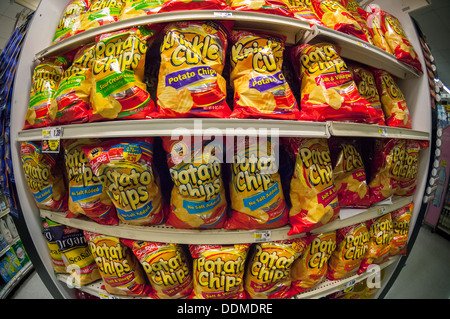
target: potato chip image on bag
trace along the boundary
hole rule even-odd
[[[90,0],[71,0],[66,7],[63,12],[54,35],[52,43],[55,43],[65,39],[70,36],[77,33],[81,26],[81,22],[83,18],[86,11],[88,11],[92,1]]]
[[[383,70],[371,68],[372,73],[375,76],[376,84],[385,115],[387,126],[407,128],[411,129],[412,125],[410,113],[407,106],[406,100],[398,85],[396,83],[393,77],[387,72]]]
[[[317,121],[346,121],[367,123],[371,124],[380,122],[375,109],[359,93],[351,73],[343,59],[338,55],[338,50],[334,45],[327,43],[312,44],[314,45],[306,44],[291,49],[291,57],[298,76],[301,83],[301,105],[300,120]]]
[[[284,37],[258,32],[258,33],[247,31],[233,31],[231,38],[233,45],[231,51],[231,63],[232,69],[230,77],[230,82],[234,90],[234,109],[230,117],[239,118],[264,118],[287,119],[297,119],[299,115],[298,105],[294,96],[282,72],[284,44]]]
[[[118,18],[121,12],[124,5],[123,0],[117,0],[113,1],[107,0],[91,0],[91,5],[85,13],[80,23],[80,26],[77,33],[81,32],[104,25],[118,21]]]
[[[363,222],[358,224],[348,226],[337,230],[336,233],[336,248],[329,259],[327,277],[330,280],[338,280],[357,273],[360,265],[369,247],[369,243],[370,235],[365,223]]]
[[[390,212],[380,217],[366,221],[366,225],[369,230],[370,237],[368,247],[368,249],[365,254],[358,271],[358,274],[365,272],[371,264],[380,264],[388,260],[393,238],[393,225],[391,216]]]
[[[94,145],[101,144],[99,139],[80,139],[76,140],[63,140],[65,164],[69,183],[69,190],[68,217],[76,217],[81,214],[86,216],[100,224],[111,225],[118,225],[118,219],[115,207],[107,193],[107,189],[103,187],[103,185],[99,178],[95,175],[89,163],[89,159],[82,150],[82,146]]]
[[[316,228],[331,222],[337,219],[339,214],[340,208],[332,174],[332,166],[329,147],[326,139],[310,138],[286,138],[283,142],[289,145],[292,152],[296,157],[295,162],[294,173],[291,180],[290,189],[290,199],[292,205],[289,214],[289,221],[292,227],[289,231],[288,235],[292,235],[310,231]]]
[[[165,0],[163,6],[159,12],[183,11],[188,10],[228,10],[230,9],[225,0],[201,0],[197,1],[193,0]]]
[[[30,103],[26,115],[24,126],[23,130],[34,128],[39,128],[48,126],[47,118],[50,107],[54,101],[58,86],[64,71],[68,67],[70,60],[66,57],[58,57],[46,59],[36,66],[33,72],[30,94]]]
[[[295,260],[291,270],[292,289],[297,293],[300,293],[313,287],[319,284],[326,276],[328,268],[328,261],[331,255],[336,248],[336,231],[322,234],[310,234],[306,240],[308,244],[301,256]]]
[[[314,10],[303,3],[302,0],[289,0],[289,8],[292,13],[293,13],[294,17],[295,18],[310,23],[310,27],[311,26],[315,25],[324,26],[320,19],[314,11]]]
[[[250,244],[235,244],[233,245],[189,245],[189,249],[193,259],[193,290],[190,299],[244,299],[244,280],[245,264]]]
[[[354,207],[365,208],[370,206],[370,196],[369,187],[366,180],[366,174],[360,148],[358,147],[359,141],[352,138],[333,138],[329,140],[329,146],[332,157],[334,182],[338,197],[339,207]]]
[[[54,98],[49,107],[48,114],[48,122],[50,126],[54,125],[75,124],[87,122],[89,115],[88,111],[90,107],[90,98],[92,83],[92,66],[95,44],[90,44],[80,48],[75,54],[72,65],[63,73]]]
[[[96,263],[104,283],[105,289],[109,294],[117,295],[140,296],[146,296],[151,292],[151,288],[146,282],[144,273],[137,259],[128,247],[122,243],[118,237],[103,235],[88,231],[84,231],[84,235],[89,244],[89,248]]]
[[[286,0],[230,0],[229,2],[232,10],[239,11],[243,11],[258,12],[262,13],[279,15],[283,16],[292,17],[293,15],[289,7],[289,2]]]
[[[225,189],[222,178],[222,165],[220,159],[214,155],[220,151],[221,146],[217,145],[214,147],[210,140],[200,140],[199,144],[196,144],[195,138],[186,140],[172,139],[169,137],[162,137],[164,150],[167,152],[167,161],[171,178],[174,183],[171,194],[169,214],[166,223],[176,228],[222,228],[226,220],[227,204]]]
[[[291,279],[290,274],[293,263],[303,252],[307,244],[305,237],[279,241],[258,243],[254,244],[255,250],[248,263],[245,280],[245,291],[248,298],[255,299],[279,299],[290,298],[292,294],[291,287]]]
[[[163,221],[164,215],[164,206],[159,185],[159,179],[153,167],[153,137],[115,139],[109,140],[96,145],[84,145],[82,149],[88,159],[93,172],[98,177],[114,205],[116,209],[119,220],[123,223],[131,225],[152,225],[159,224]]]
[[[413,211],[414,207],[414,203],[411,203],[393,212],[391,212],[391,216],[393,225],[393,239],[389,254],[392,256],[401,255],[406,256],[407,250],[407,243],[409,235],[410,221]]]
[[[89,122],[111,120],[144,119],[151,118],[152,113],[156,111],[154,103],[143,82],[145,61],[147,49],[147,41],[156,31],[145,26],[99,35],[96,39],[95,53],[93,62],[92,75],[93,80],[91,98],[91,107],[89,118]]]
[[[124,4],[118,20],[119,21],[137,17],[150,15],[158,13],[161,9],[166,0],[154,0],[150,1],[146,0],[124,0]]]
[[[231,167],[230,195],[232,212],[230,217],[226,223],[225,228],[230,229],[250,229],[273,228],[284,226],[288,223],[288,209],[285,201],[278,169],[278,150],[278,141],[268,139],[265,143],[260,140],[259,143],[252,144],[247,138],[242,146],[237,137],[237,142],[226,152],[234,152],[233,161]]]
[[[126,239],[120,239],[122,243],[128,246],[133,252],[141,264],[153,289],[151,297],[157,299],[169,299],[182,298],[190,295],[193,287],[193,280],[191,272],[188,265],[188,261],[185,253],[179,244],[141,241]]]
[[[161,55],[161,64],[158,77],[157,98],[159,117],[205,117],[228,118],[232,112],[226,102],[226,81],[222,75],[225,62],[225,57],[228,43],[227,38],[231,25],[228,21],[223,24],[215,21],[189,21],[187,22],[176,22],[168,24],[164,30],[164,38],[160,49]]]
[[[25,179],[32,194],[38,208],[53,211],[67,211],[67,193],[63,173],[63,167],[58,165],[59,157],[54,154],[46,153],[42,153],[41,142],[22,142],[20,153]]]

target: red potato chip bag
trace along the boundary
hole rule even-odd
[[[222,0],[180,0],[166,0],[161,8],[160,13],[167,12],[175,11],[196,10],[228,10],[230,9],[226,1]]]
[[[164,4],[165,0],[154,0],[150,1],[146,0],[124,0],[124,5],[120,14],[118,21],[124,20],[136,17],[145,16],[155,14],[159,12]]]
[[[293,13],[294,17],[295,18],[310,23],[310,27],[311,26],[315,24],[320,26],[324,26],[320,19],[315,12],[311,8],[307,6],[300,0],[289,0],[289,8],[292,13]]]
[[[290,298],[292,294],[291,287],[291,279],[290,274],[293,263],[303,252],[307,244],[305,237],[280,241],[257,243],[255,245],[255,250],[252,257],[248,263],[245,280],[245,291],[248,298],[255,299],[279,299]]]
[[[293,15],[289,8],[287,1],[281,0],[229,0],[230,6],[232,10],[239,11],[243,11],[258,12],[262,13],[280,15],[285,16],[292,17]]]
[[[38,208],[53,211],[67,211],[67,192],[63,174],[63,167],[59,164],[59,159],[55,154],[47,153],[42,153],[41,142],[21,142],[20,155],[24,172],[24,177],[33,196],[36,204]]]
[[[296,155],[294,173],[291,180],[290,189],[290,199],[292,205],[289,214],[289,221],[292,227],[289,231],[288,235],[292,235],[309,231],[331,222],[337,219],[339,214],[340,208],[332,174],[332,166],[329,147],[326,139],[310,138],[285,138],[285,143],[290,146],[292,153]]]
[[[161,62],[158,79],[157,96],[157,104],[159,117],[173,118],[188,117],[205,117],[228,118],[232,112],[226,102],[226,81],[222,75],[228,43],[227,37],[232,22],[220,23],[216,21],[189,21],[169,23],[164,30],[164,38],[160,48],[161,56]]]
[[[426,147],[427,142],[412,140],[406,140],[404,153],[399,156],[402,162],[399,172],[397,180],[397,188],[394,195],[410,196],[414,194],[416,189],[417,183],[419,163],[419,152],[421,148]]]
[[[298,258],[295,260],[291,270],[292,288],[296,293],[300,293],[309,289],[319,284],[326,276],[328,268],[328,261],[331,255],[336,248],[336,231],[322,234],[312,234],[307,237],[308,245],[305,249],[304,253]]]
[[[312,45],[306,44],[292,48],[291,54],[292,60],[301,84],[301,105],[300,120],[317,121],[326,121],[330,120],[339,121],[347,121],[369,123],[378,123],[380,120],[375,109],[360,95],[344,60],[339,56],[337,48],[334,45],[326,43],[321,43]]]
[[[89,122],[109,120],[149,119],[156,110],[154,103],[143,82],[146,52],[148,48],[147,41],[156,31],[145,26],[103,34],[97,36],[92,68],[92,82],[91,107],[89,117]]]
[[[126,239],[120,239],[122,243],[128,246],[133,252],[141,264],[153,289],[151,296],[157,299],[171,299],[182,298],[190,295],[193,287],[193,279],[187,261],[186,255],[181,246],[177,244],[141,241]]]
[[[281,179],[278,170],[278,143],[269,138],[264,144],[260,139],[259,143],[253,143],[247,138],[242,145],[237,137],[237,143],[234,144],[234,148],[226,151],[234,153],[233,162],[231,166],[230,196],[232,210],[230,218],[226,222],[225,228],[230,229],[248,229],[275,228],[283,226],[288,223],[288,216],[289,212],[285,200],[282,188]]]
[[[335,186],[337,191],[339,206],[342,207],[357,207],[364,208],[370,206],[370,196],[369,187],[366,181],[366,174],[364,165],[358,145],[358,140],[351,138],[331,138],[329,142],[330,151],[332,155],[333,168],[333,177]]]
[[[165,136],[162,137],[164,150],[167,152],[167,161],[171,178],[174,184],[171,194],[169,214],[166,223],[176,228],[222,228],[226,222],[227,204],[224,185],[222,178],[222,165],[220,157],[216,156],[220,151],[221,145],[216,145],[210,140],[202,140],[197,144],[196,138],[182,139],[173,139]]]
[[[34,128],[39,128],[48,126],[48,121],[47,121],[49,109],[54,100],[61,77],[70,62],[67,57],[58,57],[46,59],[36,66],[33,72],[30,94],[30,102],[25,119],[24,130]]]
[[[97,145],[84,145],[82,149],[88,159],[93,172],[101,181],[116,209],[119,220],[123,223],[131,225],[152,225],[159,224],[163,221],[164,215],[164,205],[159,185],[159,178],[153,166],[153,137],[113,139],[101,143]]]
[[[353,16],[339,1],[321,0],[311,0],[312,5],[314,6],[315,12],[321,20],[324,25],[331,29],[342,32],[347,34],[352,35],[364,41],[368,42],[367,37],[363,30],[362,26],[357,22]]]
[[[393,52],[389,46],[387,42],[381,27],[382,23],[381,11],[374,11],[370,13],[360,8],[356,8],[361,17],[366,20],[367,28],[372,38],[372,41],[374,45],[388,53],[393,54]]]
[[[123,0],[91,0],[91,4],[80,23],[81,24],[77,32],[77,33],[85,31],[100,26],[118,21],[118,18],[122,10],[124,4]]]
[[[91,0],[71,0],[67,5],[64,10],[62,14],[56,30],[54,35],[52,43],[55,43],[65,39],[70,36],[77,33],[79,28],[81,27],[81,22],[86,12],[89,8],[91,4]]]
[[[369,31],[367,25],[366,18],[362,16],[361,15],[359,11],[360,10],[362,10],[359,5],[358,1],[354,0],[341,0],[342,5],[346,8],[353,17],[360,25],[367,38],[367,42],[371,44],[373,44],[372,36]]]
[[[234,245],[189,245],[189,249],[193,258],[193,290],[190,299],[244,299],[244,281],[245,263],[250,244],[236,244]]]
[[[48,111],[48,122],[50,126],[57,125],[74,124],[87,122],[89,117],[88,111],[90,107],[90,98],[92,83],[92,66],[94,54],[95,44],[90,44],[80,48],[76,53],[72,64],[62,75],[57,91]]]
[[[231,38],[233,45],[231,51],[231,61],[232,69],[230,77],[230,82],[235,91],[234,96],[234,109],[230,117],[241,118],[263,118],[286,119],[297,119],[299,115],[298,105],[294,96],[282,72],[284,44],[284,37],[267,34],[259,32],[241,31],[233,31]]]
[[[140,296],[147,296],[151,292],[151,288],[146,282],[144,273],[137,259],[128,247],[121,242],[119,238],[113,236],[103,235],[88,231],[84,231],[84,235],[89,244],[89,248],[95,260],[103,280],[106,291],[110,294],[117,295]]]
[[[380,217],[366,221],[366,225],[369,230],[370,237],[368,247],[368,249],[365,254],[357,274],[360,274],[366,271],[369,265],[374,264],[381,264],[388,259],[393,239],[393,225],[391,216],[390,212]]]
[[[370,235],[365,223],[364,222],[353,225],[336,230],[336,242],[337,246],[329,259],[327,277],[330,280],[339,280],[351,275],[356,274],[367,250],[368,251]]]
[[[406,257],[407,249],[407,243],[409,235],[410,221],[413,211],[414,207],[414,203],[411,203],[391,213],[392,220],[393,224],[393,239],[392,244],[390,250],[390,256],[402,255]]]
[[[391,75],[387,72],[383,70],[371,68],[372,73],[375,77],[378,92],[383,108],[386,120],[386,125],[394,127],[412,128],[411,116],[407,106],[405,97]]]
[[[86,216],[100,224],[113,225],[117,225],[119,221],[117,215],[115,207],[108,195],[100,180],[93,172],[88,159],[81,148],[86,145],[95,145],[100,144],[100,140],[96,139],[79,139],[75,140],[63,140],[64,154],[65,165],[69,182],[69,189],[68,218],[79,216],[81,214]]]

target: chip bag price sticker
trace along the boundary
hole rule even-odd
[[[59,153],[60,149],[60,141],[63,131],[64,130],[60,127],[55,127],[51,128],[46,128],[42,130],[42,152],[45,153]]]
[[[352,290],[356,283],[356,279],[355,279],[350,280],[350,281],[339,286],[338,289],[344,291],[342,292],[347,292],[352,291]]]
[[[271,231],[267,230],[263,231],[258,231],[254,232],[254,242],[263,242],[270,241],[271,237]]]

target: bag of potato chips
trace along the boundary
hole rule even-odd
[[[311,0],[312,5],[314,6],[315,12],[321,20],[324,25],[329,28],[334,30],[354,36],[366,42],[368,42],[367,36],[364,32],[362,27],[356,20],[350,12],[341,4],[339,0],[335,1],[327,0]]]
[[[92,66],[95,44],[90,44],[80,48],[76,53],[72,64],[63,74],[54,98],[48,110],[48,120],[49,126],[58,125],[83,123],[88,121],[88,112],[90,105],[89,99],[91,91],[92,83],[91,74],[92,76]]]
[[[169,23],[164,30],[164,39],[160,49],[161,55],[161,63],[158,80],[157,95],[157,104],[160,117],[210,117],[227,118],[232,113],[226,102],[226,81],[222,75],[228,43],[227,38],[228,30],[231,26],[230,22],[221,23],[214,21],[188,21]]]
[[[114,139],[100,143],[99,145],[83,145],[82,149],[88,159],[93,172],[99,179],[116,208],[119,220],[125,224],[134,225],[152,225],[159,224],[163,221],[164,215],[164,206],[159,185],[159,179],[153,167],[153,137],[118,139]]]
[[[374,75],[372,73],[369,69],[355,62],[349,62],[348,65],[350,71],[351,71],[353,79],[356,85],[361,96],[368,101],[375,110],[375,118],[377,119],[374,124],[382,125],[386,125],[385,117],[378,92]]]
[[[248,298],[257,299],[279,299],[290,298],[292,293],[290,272],[295,259],[297,259],[303,252],[307,244],[305,237],[279,241],[259,243],[255,244],[255,250],[248,264],[245,280],[245,290]]]
[[[364,165],[358,145],[359,144],[357,140],[352,138],[333,138],[329,140],[329,146],[332,157],[333,167],[333,177],[335,186],[337,191],[339,206],[342,207],[357,207],[364,208],[370,206],[370,197],[369,188],[366,181],[366,174]]]
[[[91,0],[71,0],[66,7],[63,12],[54,35],[52,43],[58,42],[72,35],[76,34],[81,26],[81,22],[83,18],[85,13],[89,8],[91,4]]]
[[[239,11],[243,11],[258,12],[262,13],[279,15],[291,17],[293,16],[292,12],[289,9],[288,0],[229,0],[230,6],[232,10]]]
[[[124,4],[123,0],[91,0],[91,5],[85,13],[80,23],[80,27],[77,32],[85,31],[100,26],[111,23],[116,22],[122,10]]]
[[[193,290],[190,298],[195,299],[242,299],[245,297],[244,292],[244,277],[245,263],[250,244],[236,244],[234,245],[189,245],[189,249],[193,258]]]
[[[58,57],[54,58],[50,58],[43,61],[34,68],[30,93],[30,103],[26,115],[24,129],[39,128],[48,126],[47,117],[50,106],[52,103],[57,91],[58,86],[64,71],[67,67],[70,61],[67,57]]]
[[[292,227],[287,235],[291,235],[309,231],[338,219],[340,208],[332,174],[332,166],[329,148],[326,139],[312,138],[285,138],[286,144],[290,146],[292,152],[296,157],[294,171],[291,181],[290,188],[290,199],[292,205],[289,214],[289,221]]]
[[[67,272],[71,275],[76,285],[81,286],[91,283],[101,278],[98,268],[90,251],[82,230],[55,223],[47,219],[48,230],[58,247]]]
[[[163,5],[159,13],[166,12],[176,11],[197,10],[228,10],[230,9],[227,4],[226,0],[165,0]]]
[[[359,269],[357,274],[360,274],[366,271],[369,265],[374,264],[380,264],[388,259],[393,239],[393,225],[391,216],[390,212],[380,217],[366,221],[366,225],[369,230],[370,238],[367,251],[362,261]]]
[[[126,239],[121,239],[121,242],[129,247],[140,262],[153,289],[151,296],[157,299],[172,299],[185,297],[190,295],[193,286],[192,277],[185,254],[181,246],[177,244],[141,241]]]
[[[219,157],[214,156],[220,151],[221,145],[213,145],[210,140],[201,140],[200,144],[196,144],[195,138],[186,140],[172,139],[169,137],[162,137],[164,148],[168,154],[167,159],[170,175],[174,184],[171,195],[169,215],[166,224],[170,225],[176,228],[222,228],[226,220],[227,202],[222,177],[222,165]]]
[[[320,19],[314,11],[314,10],[305,5],[302,1],[303,0],[289,0],[289,8],[292,13],[293,13],[294,17],[295,18],[310,23],[310,27],[311,26],[315,24],[320,26],[324,26]]]
[[[124,0],[124,5],[122,10],[118,19],[119,21],[137,17],[150,15],[158,13],[161,9],[166,0],[152,0],[150,1],[146,0]]]
[[[366,18],[361,15],[359,11],[362,10],[359,5],[358,1],[354,0],[341,0],[342,5],[344,6],[353,17],[360,25],[367,38],[367,42],[371,44],[373,44],[372,36],[369,31],[367,25]]]
[[[67,211],[67,193],[63,173],[63,167],[58,165],[58,157],[53,154],[47,153],[42,153],[40,142],[22,142],[20,152],[25,179],[32,194],[38,208],[54,211]]]
[[[386,119],[386,126],[407,128],[412,129],[411,117],[407,106],[405,97],[391,75],[387,72],[383,70],[371,68],[372,73],[375,76],[378,93],[380,97]]]
[[[379,48],[387,52],[387,53],[394,54],[388,44],[381,26],[382,22],[381,12],[378,10],[371,13],[361,9],[362,8],[356,8],[361,17],[366,20],[366,24],[372,39],[373,44]]]
[[[128,247],[122,243],[119,238],[111,236],[103,235],[87,231],[83,232],[89,244],[89,248],[94,258],[99,270],[104,283],[105,289],[109,294],[117,295],[146,296],[151,292],[151,287],[146,283],[145,276],[139,262]]]
[[[353,225],[336,230],[336,248],[329,259],[327,277],[330,280],[339,280],[344,278],[357,272],[362,261],[369,246],[369,242],[370,236],[367,228],[365,222]]]
[[[397,180],[397,188],[394,195],[409,196],[414,194],[416,189],[417,181],[417,177],[419,165],[419,153],[420,149],[427,146],[427,141],[406,140],[405,145],[404,156],[400,156],[402,161]]]
[[[313,287],[320,283],[326,276],[328,268],[328,261],[331,255],[336,248],[336,231],[322,234],[310,234],[307,239],[308,245],[302,255],[294,261],[291,271],[292,288],[296,293],[300,293]]]
[[[66,267],[62,258],[62,256],[55,238],[52,231],[50,229],[53,227],[64,228],[65,226],[61,224],[52,221],[48,219],[43,219],[43,233],[45,238],[46,238],[52,264],[55,274],[62,273],[67,273]]]
[[[145,58],[147,50],[147,40],[155,34],[155,29],[151,29],[142,25],[141,27],[109,33],[99,35],[96,39],[95,53],[93,63],[92,76],[93,80],[91,98],[90,122],[102,120],[127,119],[149,119],[156,108],[150,95],[146,90],[146,86],[143,82],[144,72]]]
[[[411,203],[393,212],[391,212],[391,216],[393,225],[393,239],[389,254],[392,256],[401,255],[405,256],[407,252],[407,243],[409,234],[410,222],[414,207],[414,203]]]
[[[355,83],[352,78],[352,75],[343,59],[339,55],[337,49],[334,45],[326,43],[313,44],[315,45],[306,44],[292,48],[291,54],[292,60],[301,84],[301,105],[300,120],[325,121],[329,120],[346,121],[370,123],[379,123],[379,118],[376,111],[367,100],[360,96]]]
[[[231,39],[233,42],[233,46],[231,50],[231,61],[232,69],[230,77],[231,84],[235,91],[234,96],[234,109],[230,117],[243,118],[265,118],[288,119],[297,119],[299,115],[298,105],[294,96],[282,72],[283,55],[284,47],[284,37],[261,33],[261,32],[256,33],[248,31],[233,31]]]
[[[274,228],[283,226],[288,223],[288,209],[285,201],[280,178],[278,171],[278,143],[269,139],[264,143],[251,143],[247,138],[242,144],[237,137],[237,142],[232,149],[226,150],[234,154],[231,169],[230,194],[232,211],[231,216],[226,223],[225,228],[230,229],[249,229]]]
[[[76,217],[81,214],[86,216],[100,224],[111,225],[118,225],[118,220],[115,207],[108,195],[106,190],[100,180],[93,172],[88,159],[81,148],[86,145],[96,145],[100,143],[99,139],[87,140],[79,139],[77,140],[63,140],[65,164],[69,181],[69,192],[68,217]]]

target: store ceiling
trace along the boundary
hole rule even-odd
[[[412,12],[410,14],[418,23],[422,31],[426,37],[427,42],[435,59],[439,79],[450,89],[450,0],[431,0],[432,5]]]

